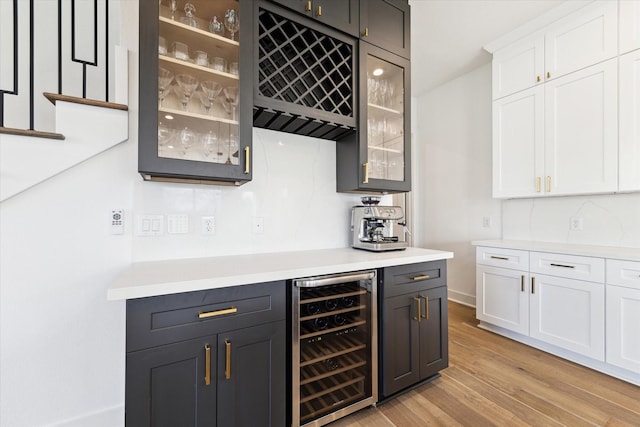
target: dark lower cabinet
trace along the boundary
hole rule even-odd
[[[192,426],[245,427],[280,427],[286,424],[286,352],[284,294],[284,281],[132,300],[127,302],[127,340],[125,418],[127,427],[188,427]],[[140,348],[143,342],[149,343],[147,348]]]
[[[446,274],[446,265],[443,260],[436,263],[426,263],[386,268],[382,273],[383,288],[380,336],[380,395],[383,399],[423,381],[435,377],[439,371],[448,366],[448,320]],[[411,292],[396,294],[404,290],[411,290]]]

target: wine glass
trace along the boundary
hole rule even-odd
[[[200,101],[203,106],[205,110],[206,114],[209,114],[212,104],[212,103],[207,94],[202,90],[199,90],[195,92],[198,100]]]
[[[158,88],[159,106],[161,107],[163,101],[167,94],[166,90],[172,81],[174,77],[170,71],[163,68],[159,66],[158,73]]]
[[[226,100],[232,108],[232,118],[235,122],[236,118],[236,111],[239,99],[238,95],[239,93],[239,89],[236,85],[232,87],[228,87],[224,88],[224,93]]]
[[[169,8],[171,12],[171,19],[174,20],[175,18],[175,13],[177,10],[177,0],[170,0],[169,4]]]
[[[206,81],[202,81],[200,84],[202,90],[206,95],[210,103],[210,107],[214,103],[217,97],[222,90],[222,86],[218,83],[214,81],[208,80]]]
[[[190,148],[193,144],[196,138],[195,132],[187,127],[184,127],[180,132],[178,136],[179,142],[182,148],[182,155],[185,159]]]
[[[160,122],[158,128],[158,155],[161,157],[167,157],[170,152],[173,148],[171,142],[174,137],[175,133],[174,129],[172,129]]]
[[[190,75],[186,74],[180,74],[174,77],[178,84],[183,91],[183,95],[182,102],[183,110],[187,111],[187,106],[193,93],[198,85],[198,80],[194,77]]]
[[[229,165],[234,164],[236,165],[239,164],[238,155],[239,155],[238,150],[238,142],[237,137],[234,132],[233,133],[230,127],[229,133],[227,159],[225,164]]]
[[[235,40],[235,33],[240,29],[239,15],[238,10],[230,9],[226,11],[224,18],[224,25],[231,34],[231,40]]]
[[[195,28],[199,28],[196,20],[193,14],[196,10],[195,6],[191,3],[187,2],[184,7],[185,15],[187,16],[182,17],[180,21],[185,24]]]
[[[204,151],[206,159],[208,158],[215,152],[219,152],[218,145],[219,143],[218,136],[213,130],[209,130],[209,131],[201,136],[201,141]],[[215,157],[213,160],[216,161]]]

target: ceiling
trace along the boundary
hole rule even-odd
[[[528,21],[541,15],[564,2],[564,0],[410,0],[411,10],[411,47],[412,95],[417,96],[491,61],[491,55],[483,50],[483,46],[495,40]]]

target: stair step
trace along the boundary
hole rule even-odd
[[[57,101],[62,101],[80,104],[100,107],[114,109],[119,110],[128,111],[128,106],[123,104],[102,101],[91,99],[58,94],[46,92],[42,93],[51,103],[55,105]]]
[[[61,140],[65,140],[65,135],[58,133],[48,132],[33,130],[20,129],[14,128],[0,127],[0,134],[7,134],[25,136],[43,138]]]

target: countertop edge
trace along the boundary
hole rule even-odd
[[[640,261],[640,248],[590,245],[560,243],[533,241],[507,240],[477,240],[470,243],[474,246],[482,246],[509,249],[526,250],[540,252],[548,252],[584,256],[633,261]]]
[[[124,300],[196,291],[277,281],[329,274],[433,261],[450,259],[454,256],[453,252],[414,248],[410,250],[386,254],[361,252],[354,253],[357,260],[336,261],[326,260],[321,256],[328,254],[332,250],[307,251],[303,252],[307,258],[313,259],[314,252],[318,254],[318,261],[315,265],[307,259],[300,265],[281,265],[269,270],[268,266],[263,269],[257,268],[250,272],[235,274],[222,274],[218,276],[212,273],[201,272],[198,277],[188,278],[191,272],[184,270],[185,280],[154,280],[145,276],[145,271],[152,271],[155,265],[158,269],[170,269],[171,261],[144,262],[132,264],[107,290],[107,300],[111,301]],[[234,259],[234,257],[214,257],[210,258],[183,260],[173,260],[176,267],[170,271],[172,276],[180,276],[180,269],[185,267],[180,261],[206,266],[221,260]],[[258,264],[262,258],[269,259],[279,256],[277,253],[238,256],[237,260],[249,256]],[[234,270],[234,265],[225,265],[228,270]],[[288,253],[282,253],[285,258]]]

